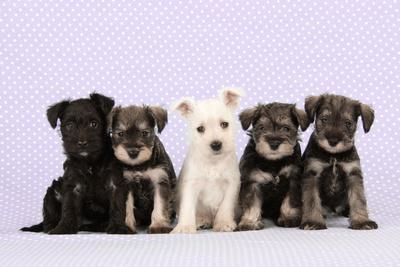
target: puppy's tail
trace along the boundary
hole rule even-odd
[[[43,230],[43,222],[40,223],[35,225],[33,225],[29,227],[24,227],[20,229],[21,231],[30,232],[42,232]]]

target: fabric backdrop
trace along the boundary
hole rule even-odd
[[[399,257],[395,251],[400,241],[399,127],[400,53],[400,5],[398,0],[323,1],[89,1],[1,1],[0,6],[0,254],[0,265],[16,265],[29,263],[33,265],[75,264],[116,265],[128,264],[221,266],[279,264],[328,264],[332,265],[399,264]],[[52,237],[42,234],[19,233],[18,228],[41,221],[42,196],[52,179],[62,174],[63,156],[59,132],[50,127],[45,116],[46,107],[65,98],[86,97],[93,90],[115,98],[117,104],[158,104],[169,109],[171,103],[184,96],[203,99],[215,96],[221,87],[242,87],[246,92],[237,111],[257,104],[275,101],[294,103],[303,109],[305,96],[327,92],[346,95],[372,105],[376,113],[376,120],[370,133],[364,134],[360,125],[357,135],[357,147],[361,156],[370,214],[379,224],[379,230],[370,232],[349,231],[345,218],[328,220],[329,231],[305,232],[295,229],[280,229],[268,224],[267,229],[257,232],[218,234],[206,232],[193,236],[160,235],[114,236],[87,234],[76,236]],[[169,124],[160,136],[178,172],[187,149],[186,124],[177,113],[169,112]],[[237,140],[239,157],[247,141],[244,131],[239,130]],[[302,135],[304,149],[313,126]]]

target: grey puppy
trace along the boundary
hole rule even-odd
[[[136,225],[149,226],[149,233],[168,233],[171,229],[170,224],[174,214],[172,210],[173,192],[176,182],[176,177],[172,163],[162,143],[156,134],[155,126],[160,134],[167,122],[167,111],[157,106],[130,106],[125,108],[118,107],[113,109],[109,117],[109,125],[112,135],[112,146],[117,160],[113,166],[112,176],[114,190],[111,202],[111,218],[106,232],[112,234],[123,234],[136,233]]]
[[[374,120],[374,112],[371,107],[346,97],[337,95],[326,94],[319,96],[309,96],[305,102],[305,109],[311,122],[315,121],[315,129],[303,154],[304,170],[302,180],[303,202],[303,214],[300,228],[310,230],[327,229],[323,215],[323,208],[344,216],[349,216],[351,229],[374,229],[378,227],[376,223],[369,219],[366,199],[364,194],[363,177],[360,164],[360,159],[354,144],[355,133],[357,128],[357,120],[361,116],[365,133],[369,131]]]
[[[277,225],[285,227],[299,227],[301,218],[301,190],[300,181],[302,169],[301,164],[301,152],[298,135],[299,125],[303,131],[308,127],[309,121],[305,112],[296,108],[294,104],[273,103],[265,105],[261,105],[244,110],[240,115],[240,119],[243,129],[247,130],[252,124],[252,129],[248,132],[250,139],[240,160],[241,183],[240,202],[243,214],[239,226],[239,230],[257,230],[263,228],[262,217],[272,218]]]

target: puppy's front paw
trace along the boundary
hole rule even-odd
[[[213,230],[213,231],[220,232],[231,232],[235,230],[237,226],[235,222],[233,221],[228,221],[224,222],[224,221],[222,222],[218,222],[214,223]]]
[[[370,230],[377,229],[378,227],[377,223],[371,220],[369,220],[369,221],[353,223],[351,223],[350,227],[351,229],[360,230]]]
[[[179,224],[170,232],[174,234],[180,233],[184,233],[189,234],[196,233],[196,226],[194,225],[179,225]]]
[[[248,231],[259,230],[264,228],[264,223],[260,220],[254,222],[252,221],[241,221],[238,226],[238,230],[241,231]]]
[[[79,231],[76,229],[72,229],[72,227],[67,227],[60,225],[58,225],[53,229],[49,231],[48,230],[48,234],[55,235],[72,234],[75,234]]]
[[[277,221],[276,222],[277,225],[281,227],[291,228],[292,227],[296,227],[300,226],[301,222],[301,218],[299,217],[287,218],[279,217]]]
[[[111,224],[113,225],[109,225],[106,230],[107,234],[135,234],[138,232],[134,231],[125,225],[121,225]]]
[[[307,230],[322,230],[327,229],[327,228],[325,223],[313,222],[305,222],[300,225],[300,229]]]
[[[148,233],[151,234],[159,234],[170,233],[172,229],[173,228],[167,225],[160,225],[158,226],[150,226],[148,230]]]

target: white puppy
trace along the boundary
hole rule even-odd
[[[240,174],[237,161],[236,150],[236,120],[233,113],[239,102],[239,98],[243,95],[243,91],[236,89],[223,89],[220,93],[218,98],[196,102],[187,98],[177,102],[174,106],[188,121],[190,142],[188,153],[179,176],[177,200],[178,222],[172,233],[195,233],[198,228],[207,228],[212,227],[214,231],[232,231],[236,229],[235,213],[240,185]]]

